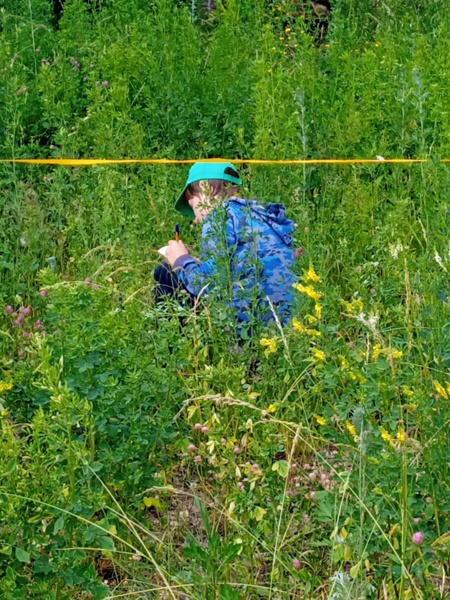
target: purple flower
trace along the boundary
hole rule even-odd
[[[29,315],[31,311],[30,308],[31,307],[25,307],[23,310],[23,312],[25,315]]]
[[[89,286],[91,283],[91,279],[87,277],[84,282],[85,284]]]
[[[297,572],[300,568],[301,564],[298,558],[294,558],[292,562],[293,566],[293,567]]]
[[[43,291],[42,289],[40,293],[41,297],[43,297],[44,298],[48,296],[48,294],[47,290],[43,289]]]
[[[24,355],[24,351],[25,350],[21,349],[18,351],[18,355],[21,357],[25,356]]]
[[[239,480],[238,485],[239,489],[242,491],[244,491],[245,487],[244,483],[240,481]]]
[[[16,327],[20,327],[21,323],[21,320],[17,319],[14,322],[14,326]]]
[[[190,444],[187,448],[188,451],[190,452],[194,452],[196,450],[196,446],[194,444]]]
[[[36,329],[40,329],[42,328],[42,324],[40,320],[37,320],[35,324]]]
[[[93,283],[95,284],[92,285],[92,289],[96,291],[100,289],[98,284]]]
[[[105,80],[106,81],[103,81],[101,85],[103,86],[101,87],[107,87],[109,84],[109,82]]]
[[[207,434],[209,432],[209,428],[207,426],[203,426],[201,429],[201,432],[205,434]]]
[[[27,331],[23,331],[22,334],[23,337],[27,337],[28,336],[28,332]]]
[[[11,314],[13,311],[12,307],[10,306],[12,305],[7,305],[5,308],[5,312],[9,314]]]
[[[415,545],[419,545],[422,543],[423,539],[423,533],[421,532],[415,532],[412,538],[413,542]]]

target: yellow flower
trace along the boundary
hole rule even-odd
[[[268,413],[272,414],[276,412],[277,408],[278,407],[274,404],[270,404],[267,410]]]
[[[293,286],[296,290],[307,295],[309,297],[317,302],[323,295],[323,294],[315,290],[312,285],[305,286],[301,284],[297,283],[294,283]]]
[[[321,361],[325,361],[325,359],[326,355],[325,355],[324,351],[323,351],[319,349],[313,348],[312,351],[315,358]]]
[[[310,264],[308,271],[304,270],[303,271],[304,275],[303,277],[304,281],[308,282],[309,281],[315,283],[320,283],[321,281],[320,277],[317,275],[312,264]]]
[[[272,73],[272,68],[269,68],[268,71],[268,73]]]
[[[314,414],[314,417],[316,421],[319,425],[326,425],[326,420],[322,417],[318,415]]]
[[[320,304],[316,303],[315,306],[315,314],[317,319],[321,319],[322,317],[322,307]]]
[[[413,396],[414,392],[407,386],[402,386],[402,390],[405,396],[409,397]]]
[[[353,299],[352,302],[348,302],[343,300],[341,300],[341,304],[343,305],[345,312],[349,313],[350,314],[356,314],[362,312],[364,306],[363,302],[359,299]]]
[[[441,396],[446,399],[449,397],[445,388],[439,382],[435,381],[433,381],[434,386],[437,393]],[[0,390],[1,392],[1,387]]]
[[[406,441],[407,437],[403,428],[399,428],[396,435],[396,439],[401,443],[405,441]]]
[[[270,339],[266,338],[261,338],[260,343],[260,345],[266,348],[264,352],[266,358],[271,354],[276,352],[278,348],[277,343],[277,339],[275,338]]]
[[[378,42],[376,42],[375,45],[375,47],[380,47],[380,43]]]
[[[312,329],[307,329],[306,332],[307,335],[311,337],[321,337],[322,333],[320,331]]]
[[[293,322],[292,322],[294,329],[296,329],[299,333],[303,333],[303,335],[306,331],[305,327],[295,318],[293,318]]]
[[[349,367],[349,364],[347,360],[344,356],[340,355],[339,354],[339,358],[341,363],[341,368],[346,369],[350,368]]]
[[[381,353],[381,346],[378,342],[377,344],[375,344],[373,348],[372,357],[374,361],[377,361]]]
[[[307,314],[309,315],[305,315],[305,319],[309,322],[307,323],[313,324],[317,322],[317,317]]]
[[[403,352],[399,350],[395,349],[390,349],[390,353],[393,359],[398,359],[402,358],[403,354]]]
[[[286,27],[285,30],[286,34],[287,33],[291,32],[291,28],[290,27]]]
[[[5,391],[11,390],[13,386],[13,384],[12,380],[8,380],[10,381],[0,382],[0,393],[4,392]]]
[[[386,429],[382,427],[380,427],[381,436],[384,441],[390,443],[392,446],[393,442],[393,438],[392,437]]]
[[[357,433],[355,428],[353,424],[351,422],[347,421],[346,422],[346,427],[351,436],[352,436],[355,438],[357,437]]]

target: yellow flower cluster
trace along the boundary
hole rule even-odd
[[[319,425],[326,425],[326,420],[322,417],[318,415],[314,414],[314,417],[316,421]]]
[[[296,290],[300,292],[305,294],[316,302],[317,302],[322,298],[323,294],[315,290],[313,286],[312,285],[308,285],[306,286],[302,284],[298,283],[294,283],[293,286]]]
[[[13,386],[13,384],[12,380],[10,380],[8,381],[0,382],[0,393],[4,392],[5,391],[11,390]]]
[[[364,307],[364,306],[363,302],[359,299],[354,299],[350,302],[346,302],[348,301],[341,300],[341,303],[344,309],[344,311],[350,314],[358,314],[362,312]]]
[[[386,357],[390,356],[394,359],[398,359],[402,358],[403,354],[401,350],[390,348],[382,348],[380,344],[378,343],[373,346],[372,357],[374,362],[377,361],[381,354]]]
[[[312,264],[311,263],[308,270],[303,270],[304,275],[303,276],[303,280],[307,282],[320,283],[321,281],[320,277],[316,273]]]
[[[326,356],[323,350],[318,349],[316,348],[312,348],[312,351],[314,358],[320,361],[325,361]]]
[[[260,346],[265,347],[264,353],[266,357],[276,352],[278,348],[277,339],[275,338],[270,339],[266,338],[261,338],[260,342]]]
[[[346,427],[348,431],[353,438],[356,443],[357,441],[357,434],[356,430],[354,426],[350,421],[346,421]]]
[[[447,388],[446,388],[438,382],[437,381],[433,381],[434,386],[437,393],[438,394],[445,399],[449,399],[450,397],[450,384],[447,384]]]
[[[383,440],[384,441],[393,445],[393,439],[392,437],[386,429],[382,427],[380,427],[381,436]]]
[[[321,336],[321,332],[317,330],[309,329],[304,327],[298,319],[294,318],[292,323],[295,330],[302,334],[306,335],[310,337],[319,337]]]

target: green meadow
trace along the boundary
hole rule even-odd
[[[211,11],[200,1],[154,0],[3,0],[0,4],[0,235],[0,599],[10,600],[155,599],[170,600],[441,600],[449,596],[450,508],[450,176],[450,147],[450,12],[446,0],[331,0],[332,10],[317,17],[310,1],[218,0]],[[161,260],[156,250],[173,238],[174,222],[179,222],[183,240],[198,250],[201,229],[174,211],[174,200],[186,181],[187,165],[48,166],[3,162],[13,158],[143,158],[216,159],[378,159],[376,164],[291,165],[238,163],[244,197],[282,203],[298,226],[295,236],[297,279],[292,322],[282,327],[256,328],[252,336],[239,342],[221,303],[205,297],[191,310],[153,302],[153,271]],[[422,158],[424,163],[388,164],[389,158]]]

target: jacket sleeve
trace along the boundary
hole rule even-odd
[[[188,254],[181,257],[176,261],[174,267],[182,284],[191,295],[198,296],[205,287],[204,293],[215,287],[215,280],[224,280],[226,273],[222,272],[230,267],[235,245],[237,240],[235,230],[234,218],[231,214],[227,213],[224,226],[220,227],[220,221],[214,213],[205,223],[202,230],[202,243],[200,255],[200,259],[196,259]]]

